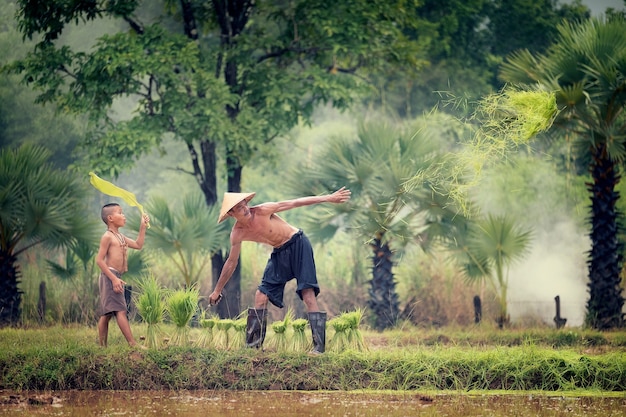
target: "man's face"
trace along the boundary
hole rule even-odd
[[[239,216],[246,216],[249,212],[249,211],[246,200],[243,200],[237,204],[228,212],[231,216],[236,218]]]

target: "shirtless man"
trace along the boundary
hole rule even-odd
[[[209,297],[209,302],[214,305],[220,300],[222,290],[232,275],[238,263],[242,241],[250,241],[267,244],[274,248],[266,266],[261,283],[255,293],[255,308],[248,308],[247,331],[247,343],[249,347],[261,348],[265,337],[267,322],[267,305],[268,301],[280,308],[284,307],[283,300],[284,286],[295,277],[297,281],[297,293],[305,304],[312,332],[314,346],[312,353],[323,353],[325,349],[325,334],[326,312],[320,312],[316,298],[320,290],[317,280],[312,247],[308,239],[302,231],[289,224],[276,214],[280,212],[299,207],[323,203],[344,203],[350,199],[351,192],[343,187],[329,195],[303,197],[279,202],[269,202],[250,207],[248,203],[256,193],[225,193],[218,223],[223,221],[228,217],[233,217],[236,221],[232,229],[230,237],[231,248],[213,292]]]
[[[113,203],[102,206],[101,217],[107,228],[101,239],[99,249],[95,260],[101,271],[99,279],[100,303],[100,317],[98,323],[99,342],[101,346],[107,346],[109,322],[112,316],[115,315],[117,324],[130,346],[136,346],[137,344],[132,334],[127,316],[127,307],[124,295],[124,286],[126,282],[121,279],[123,273],[127,271],[127,248],[131,248],[139,250],[143,247],[146,230],[149,219],[148,215],[143,215],[137,239],[133,240],[121,234],[118,229],[125,225],[126,219],[119,204]]]

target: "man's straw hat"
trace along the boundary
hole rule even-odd
[[[220,223],[225,220],[228,216],[228,212],[236,205],[240,202],[244,200],[248,202],[255,196],[256,192],[248,193],[235,193],[225,192],[224,197],[219,216],[218,223]]]

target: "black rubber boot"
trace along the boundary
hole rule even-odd
[[[312,312],[308,314],[309,322],[311,327],[313,344],[313,349],[309,354],[321,354],[325,352],[326,329],[327,312]]]
[[[267,325],[267,309],[260,309],[248,308],[247,326],[246,335],[246,341],[247,347],[261,349],[265,338]]]

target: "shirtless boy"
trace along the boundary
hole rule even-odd
[[[291,225],[276,214],[294,208],[322,203],[344,203],[350,199],[351,192],[343,187],[329,195],[304,197],[278,202],[269,202],[250,207],[248,203],[256,193],[225,193],[218,223],[232,216],[236,221],[232,229],[230,237],[231,248],[213,292],[209,297],[210,304],[216,304],[220,299],[222,290],[232,275],[238,263],[242,241],[251,241],[267,244],[274,248],[255,296],[255,308],[248,308],[247,331],[247,343],[249,347],[261,348],[265,337],[267,322],[267,301],[282,309],[285,284],[293,278],[297,280],[297,293],[305,305],[312,331],[314,347],[312,353],[323,353],[325,349],[325,334],[326,312],[320,312],[316,298],[320,291],[317,279],[312,247],[308,239],[302,231]]]
[[[101,217],[107,228],[101,239],[99,249],[95,260],[101,271],[99,279],[100,303],[100,317],[98,323],[99,342],[101,346],[107,346],[109,322],[112,316],[116,317],[117,324],[130,346],[138,345],[132,334],[127,316],[127,307],[124,295],[124,286],[126,282],[121,279],[123,273],[127,271],[127,248],[131,248],[139,250],[143,247],[149,217],[143,214],[137,239],[133,240],[120,233],[118,229],[125,225],[126,219],[120,205],[116,203],[112,203],[102,206]]]

